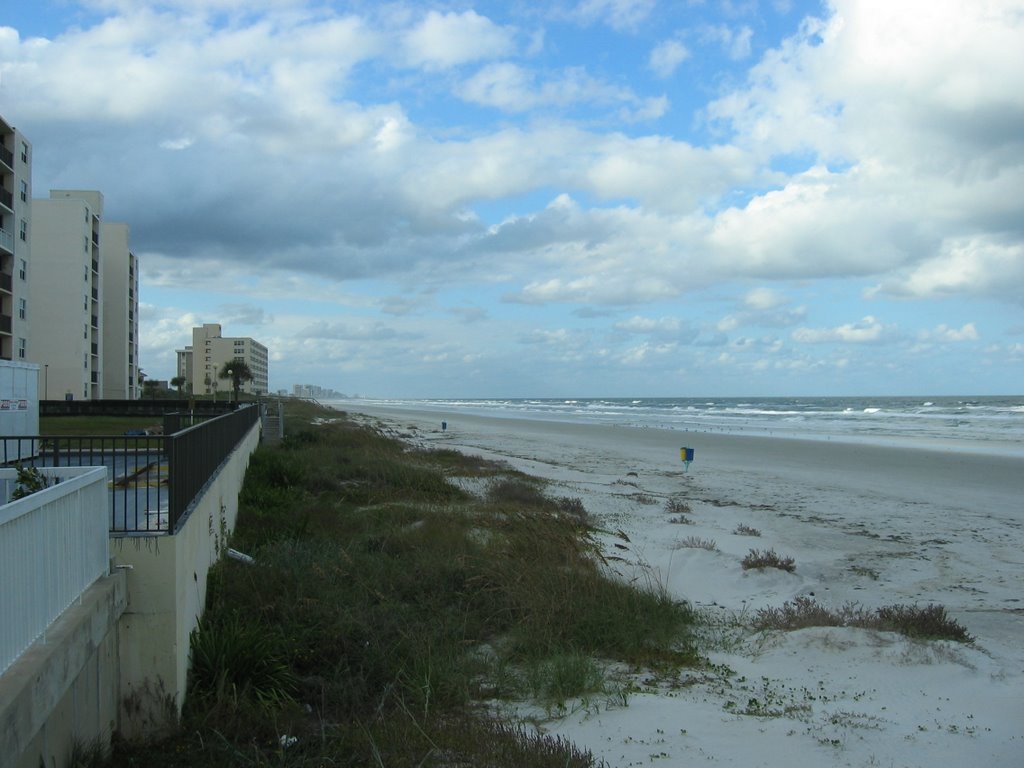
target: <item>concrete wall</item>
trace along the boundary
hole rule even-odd
[[[187,682],[190,633],[194,630],[205,607],[208,570],[227,547],[227,537],[234,528],[238,509],[238,497],[250,456],[259,444],[259,427],[258,423],[236,449],[193,508],[179,532],[172,536],[117,538],[111,539],[111,553],[116,565],[128,567],[128,606],[120,620],[122,710],[121,731],[129,737],[151,734],[174,722],[183,705]]]
[[[67,765],[73,747],[108,740],[116,728],[120,703],[118,667],[118,642],[117,623],[126,605],[126,580],[123,573],[116,572],[95,582],[48,630],[44,639],[33,644],[0,678],[0,768],[32,768]]]

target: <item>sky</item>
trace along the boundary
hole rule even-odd
[[[303,0],[4,0],[0,9],[0,114],[33,142],[33,195],[46,198],[50,189],[100,189],[107,219],[129,224],[132,249],[141,260],[140,359],[147,377],[169,379],[194,324],[219,322],[225,336],[251,336],[269,347],[272,391],[305,382],[369,397],[406,398],[946,394],[1021,394],[1024,369],[1024,0],[597,0],[402,2]]]

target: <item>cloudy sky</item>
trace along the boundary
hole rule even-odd
[[[108,220],[129,223],[133,250],[142,258],[142,365],[150,377],[169,378],[192,325],[220,321],[226,335],[252,336],[271,348],[271,389],[307,382],[373,397],[430,397],[1021,393],[1024,374],[1024,4],[1021,0],[547,0],[380,2],[352,0],[5,0],[0,15],[0,113],[33,141],[35,197],[53,188],[100,189]]]

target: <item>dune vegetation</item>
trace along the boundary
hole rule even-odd
[[[501,719],[502,702],[529,700],[557,707],[573,697],[588,696],[626,703],[629,685],[608,670],[675,669],[698,662],[689,634],[693,614],[655,584],[627,584],[609,574],[580,500],[547,497],[540,482],[495,463],[449,451],[419,451],[379,431],[309,405],[290,405],[286,440],[253,454],[240,499],[239,521],[230,546],[255,558],[252,564],[226,558],[211,571],[206,613],[192,639],[192,674],[183,716],[176,731],[156,743],[115,745],[114,765],[160,766],[269,765],[492,766],[593,766],[592,755],[562,740],[545,737],[528,724]]]

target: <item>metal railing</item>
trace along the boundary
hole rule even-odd
[[[170,532],[176,530],[193,500],[198,497],[203,487],[214,475],[222,463],[232,452],[239,443],[260,421],[260,407],[256,404],[245,406],[216,418],[176,432],[166,437],[167,445]]]
[[[105,466],[108,474],[109,530],[111,535],[163,534],[175,532],[183,521],[191,504],[245,435],[259,422],[259,407],[252,404],[177,431],[180,415],[165,416],[165,435],[73,436],[0,436],[0,462],[11,465],[50,467]]]
[[[104,505],[105,473],[101,467],[66,468],[41,470],[43,475],[58,480],[58,484],[41,490],[0,507],[0,581],[4,586],[0,593],[0,675],[6,670],[28,646],[45,633],[48,626],[96,580],[109,571],[109,543]],[[3,488],[3,502],[8,499],[15,486],[16,470],[0,468],[0,484]]]

